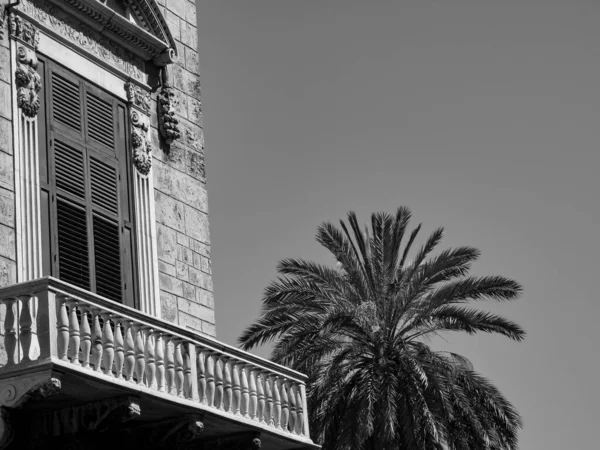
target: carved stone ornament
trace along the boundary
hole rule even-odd
[[[9,22],[11,37],[19,39],[29,45],[35,50],[37,49],[39,42],[39,31],[32,24],[18,16],[12,12],[10,13]]]
[[[148,134],[149,126],[149,118],[138,111],[132,108],[130,114],[132,130],[133,162],[139,173],[146,176],[150,171],[152,163],[152,148]]]
[[[161,68],[162,76],[162,86],[157,98],[157,114],[160,134],[166,144],[169,145],[175,140],[179,139],[181,135],[178,125],[179,122],[175,115],[175,111],[173,105],[175,91],[172,85],[172,81],[171,68],[174,61],[175,54],[173,49],[169,49],[160,56],[154,59],[154,63]]]
[[[17,66],[15,72],[15,76],[17,92],[17,104],[26,117],[33,118],[37,115],[40,105],[40,100],[39,93],[41,89],[41,78],[37,71],[38,59],[35,51],[39,42],[39,31],[30,23],[11,12],[9,20],[11,37],[20,40],[26,44],[18,43],[17,48]]]
[[[171,87],[163,87],[157,97],[158,107],[158,113],[159,129],[162,137],[167,145],[169,145],[175,140],[179,139],[181,136],[178,125],[179,121],[175,116],[175,112],[173,106],[173,99],[175,95],[175,90]]]
[[[126,83],[125,87],[127,95],[128,102],[137,107],[147,114],[151,113],[150,112],[150,106],[151,104],[150,93],[138,86],[132,83]]]
[[[14,428],[12,424],[10,410],[22,406],[27,400],[40,400],[55,395],[60,391],[61,383],[59,379],[51,377],[49,374],[45,373],[34,373],[6,379],[0,381],[0,449],[4,449],[12,440],[14,436]]]

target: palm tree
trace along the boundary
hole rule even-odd
[[[355,212],[348,213],[347,223],[341,219],[339,228],[330,223],[319,225],[316,240],[332,253],[338,262],[335,268],[300,259],[285,259],[278,264],[279,277],[265,289],[262,316],[244,331],[238,341],[247,350],[273,340],[272,360],[309,374],[308,399],[312,436],[327,450],[361,449],[370,450],[476,449],[509,450],[516,449],[521,420],[517,411],[491,383],[475,371],[467,359],[457,354],[432,350],[427,343],[430,337],[452,331],[497,333],[519,342],[526,334],[517,324],[500,316],[468,307],[467,303],[488,299],[500,301],[517,299],[523,289],[517,282],[501,276],[468,276],[471,265],[481,253],[473,247],[452,248],[433,254],[444,234],[441,227],[430,235],[411,261],[407,258],[422,225],[413,229],[404,245],[411,214],[408,208],[400,206],[395,216],[385,213],[371,214],[371,229],[361,232]]]

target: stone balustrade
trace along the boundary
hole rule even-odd
[[[236,418],[248,424],[310,441],[306,408],[305,378],[302,374],[209,338],[205,337],[49,277],[0,289],[0,310],[4,315],[4,343],[8,359],[0,370],[0,374],[46,362],[55,362],[73,370],[94,372],[96,376],[121,383],[131,383],[162,395],[194,402],[205,411]]]

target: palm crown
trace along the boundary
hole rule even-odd
[[[244,350],[274,340],[272,359],[309,375],[308,396],[311,425],[316,439],[327,449],[517,449],[517,434],[522,422],[516,410],[490,382],[475,372],[467,359],[457,354],[433,351],[426,343],[429,336],[451,331],[498,333],[520,342],[526,334],[518,325],[500,316],[468,307],[466,303],[487,299],[500,301],[517,299],[522,289],[516,281],[500,276],[473,277],[468,275],[471,265],[481,253],[473,247],[457,247],[433,254],[443,235],[443,228],[435,230],[409,261],[408,257],[421,225],[407,233],[411,212],[402,206],[395,214],[379,213],[371,215],[371,230],[361,230],[355,213],[349,212],[347,223],[341,219],[339,228],[330,223],[320,225],[315,238],[335,256],[339,264],[334,268],[299,259],[285,259],[278,264],[279,277],[265,289],[262,316],[238,338]]]

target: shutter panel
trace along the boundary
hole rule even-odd
[[[52,72],[52,102],[53,118],[79,132],[81,132],[81,111],[80,86],[57,73],[58,72]]]
[[[120,242],[119,227],[117,224],[105,219],[98,215],[94,215],[93,221],[94,231],[94,244],[95,260],[96,282],[96,293],[116,301],[122,301],[121,268]]]
[[[114,131],[113,108],[112,104],[101,99],[99,97],[88,91],[86,97],[88,132],[88,137],[114,150]]]
[[[121,266],[121,259],[119,226],[116,220],[101,216],[94,208],[93,218],[94,238],[94,252],[96,292],[113,300],[122,301]],[[90,155],[90,180],[92,203],[102,208],[118,217],[118,189],[116,168]]]
[[[84,160],[82,151],[55,138],[54,142],[55,168],[56,187],[70,193],[82,199],[85,198]]]
[[[92,200],[95,205],[99,206],[116,215],[118,214],[117,181],[117,173],[115,168],[91,156],[90,161],[91,191]]]
[[[59,261],[59,275],[60,279],[85,289],[90,289],[90,276],[86,214],[85,210],[79,208],[72,205],[61,199],[57,199],[57,226]]]

